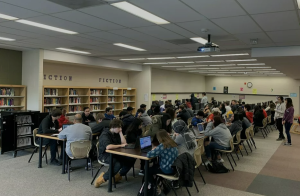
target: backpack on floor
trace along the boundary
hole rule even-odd
[[[212,161],[212,164],[208,164],[208,168],[210,172],[215,173],[228,173],[230,170],[225,167],[222,163],[218,163],[217,161]]]

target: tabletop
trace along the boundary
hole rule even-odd
[[[116,149],[106,150],[107,153],[115,154],[129,157],[145,160],[150,160],[153,158],[148,158],[146,153],[141,152],[141,150],[139,148],[133,149],[118,148]]]
[[[44,133],[42,134],[36,134],[36,137],[40,137],[50,139],[63,141],[66,139],[61,139],[56,136],[50,136],[54,134],[53,133],[49,133],[45,134]]]

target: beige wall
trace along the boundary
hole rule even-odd
[[[59,86],[74,86],[97,87],[128,87],[128,73],[125,71],[120,71],[111,69],[107,69],[88,67],[78,66],[48,62],[44,62],[44,77],[46,74],[46,79],[44,78],[44,85]],[[116,83],[116,79],[121,80],[121,83],[117,82]],[[73,78],[70,82],[70,75]],[[56,81],[54,75],[57,75]],[[60,80],[60,76],[62,76],[62,80]],[[102,78],[100,83],[99,78]],[[115,84],[113,80],[113,79],[115,79]],[[103,83],[103,78],[105,79]],[[49,75],[51,76],[49,79]],[[52,81],[50,79],[52,77]]]
[[[0,49],[0,84],[20,85],[22,84],[22,53],[21,51],[17,51],[4,49]]]
[[[299,114],[299,91],[300,81],[296,80],[286,77],[206,77],[206,92],[224,93],[223,92],[223,87],[228,85],[229,89],[229,93],[233,93],[236,95],[236,99],[238,99],[238,95],[247,94],[252,94],[252,89],[257,89],[257,94],[263,94],[269,96],[264,96],[246,95],[245,103],[255,103],[273,100],[275,100],[277,95],[290,95],[290,93],[297,93],[297,97],[292,97],[295,109],[295,114]],[[213,96],[218,101],[234,100],[233,95],[215,94],[208,94],[209,100]],[[244,85],[245,83],[252,82],[253,86],[251,89]],[[213,87],[216,87],[216,91],[213,91]],[[243,88],[243,91],[240,91],[240,88]],[[270,90],[273,89],[273,91]]]

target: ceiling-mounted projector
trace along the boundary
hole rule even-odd
[[[198,52],[220,52],[220,50],[219,46],[211,42],[210,37],[211,37],[209,33],[208,36],[208,42],[203,46],[202,46],[197,49]]]

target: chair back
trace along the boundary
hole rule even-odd
[[[270,114],[267,118],[267,121],[269,125],[271,122],[271,116]]]
[[[262,122],[263,123],[263,127],[266,127],[267,125],[267,118],[264,118]]]
[[[234,151],[234,147],[233,140],[234,137],[233,136],[230,140],[231,153],[232,152]]]
[[[89,157],[89,153],[91,149],[91,141],[87,140],[83,140],[81,141],[77,141],[70,143],[70,148],[74,159],[78,159],[87,158]]]
[[[248,140],[251,138],[250,133],[251,129],[250,129],[252,126],[248,128],[247,128],[245,132],[246,138]]]
[[[191,125],[191,124],[193,117],[191,117],[187,120],[188,126]]]
[[[250,137],[253,137],[254,135],[254,126],[253,125],[248,128],[249,129]]]
[[[242,130],[240,131],[238,131],[236,135],[236,141],[237,139],[236,143],[240,143],[241,141],[241,134]]]
[[[40,145],[36,143],[36,135],[38,131],[38,128],[35,128],[33,131],[33,138],[34,144],[35,146],[39,146]]]
[[[202,162],[202,159],[201,154],[202,156],[201,151],[201,147],[203,146],[198,146],[194,152],[194,158],[196,163],[196,167],[199,167],[200,166]]]

